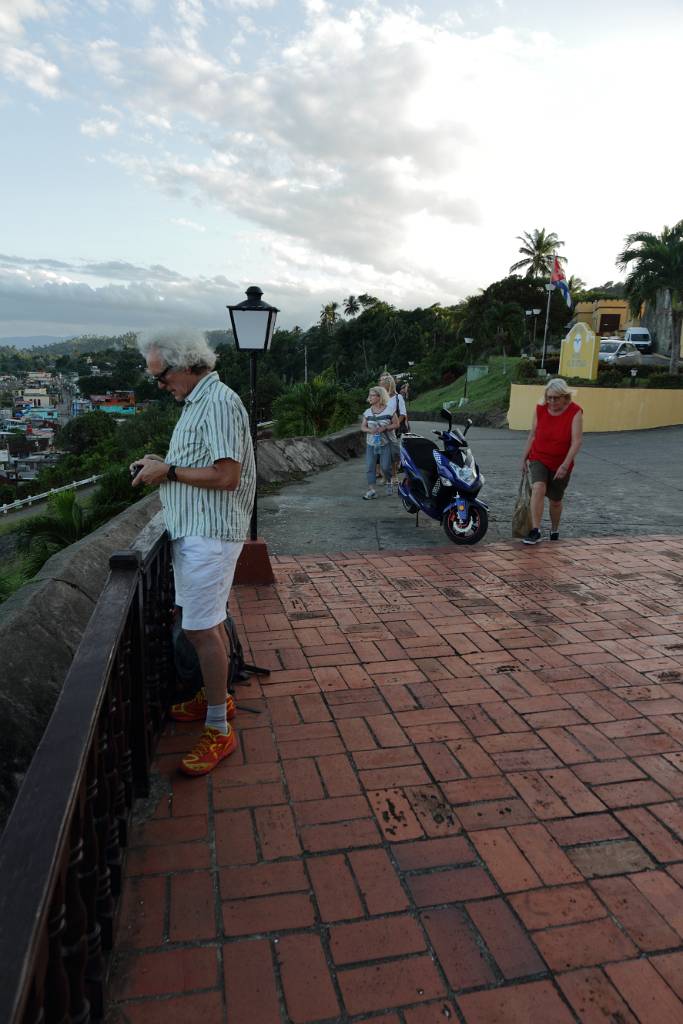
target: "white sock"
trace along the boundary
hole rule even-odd
[[[208,705],[205,725],[217,730],[227,736],[228,728],[226,713],[226,702],[219,705]]]

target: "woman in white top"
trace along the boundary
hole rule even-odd
[[[389,398],[389,409],[394,412],[397,418],[397,427],[407,419],[407,412],[404,398],[397,392],[394,377],[385,372],[381,376],[378,383],[387,391]],[[400,460],[400,444],[395,434],[391,444],[391,454],[392,472],[391,479],[392,483],[398,483],[397,476]]]
[[[380,459],[380,465],[387,481],[387,494],[393,494],[391,479],[391,443],[395,438],[395,429],[398,425],[398,418],[395,412],[391,410],[389,395],[383,386],[370,387],[368,394],[369,407],[363,415],[361,429],[366,435],[366,466],[368,489],[363,497],[366,501],[378,497],[374,488],[376,477],[375,466],[378,454]]]

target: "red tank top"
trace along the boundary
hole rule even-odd
[[[572,423],[576,414],[583,411],[576,403],[571,402],[560,415],[554,416],[550,414],[546,405],[540,404],[536,406],[537,426],[531,449],[528,455],[529,460],[539,461],[552,471],[557,470],[564,460],[571,446]],[[573,468],[573,461],[569,468]]]

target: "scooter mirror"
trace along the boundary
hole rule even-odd
[[[445,407],[442,407],[441,412],[441,418],[447,420],[449,432],[451,430],[452,424],[452,417],[449,410]]]

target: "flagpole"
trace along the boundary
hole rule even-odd
[[[553,252],[551,268],[550,280],[546,286],[547,290],[547,303],[543,342],[541,368],[544,369],[544,364],[546,356],[546,346],[548,330],[550,302],[552,291],[552,277],[555,264],[556,254]]]

